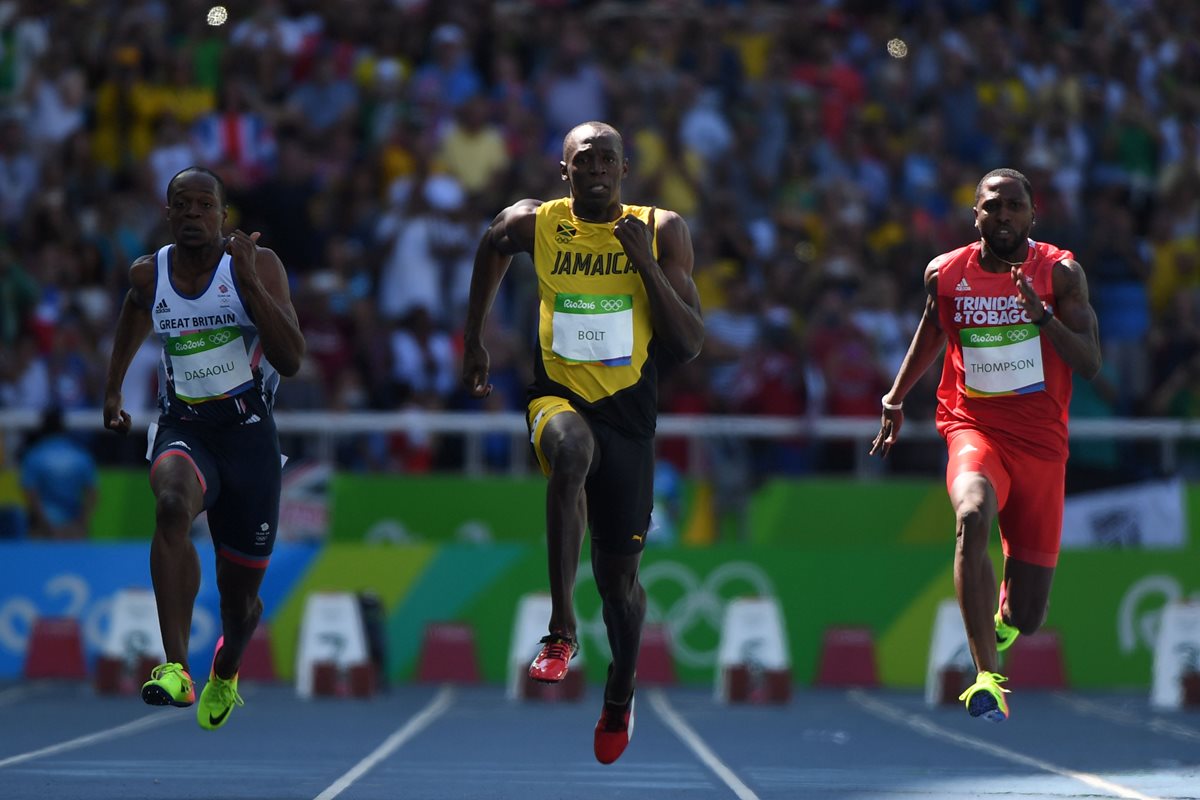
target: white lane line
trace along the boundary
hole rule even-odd
[[[851,690],[847,692],[848,699],[876,716],[907,726],[925,735],[945,740],[964,748],[976,750],[998,758],[1075,780],[1115,796],[1132,800],[1164,800],[1112,782],[1090,773],[1076,771],[996,745],[987,741],[955,732],[937,725],[920,716],[913,716],[899,711],[859,690]]]
[[[50,688],[49,682],[34,682],[14,686],[0,692],[0,706],[9,705],[39,694],[46,693]]]
[[[195,718],[193,714],[158,713],[138,719],[128,723],[32,751],[0,759],[0,769],[40,758],[57,754],[128,735],[165,724],[182,720]]]
[[[1146,718],[1132,711],[1109,707],[1099,702],[1056,692],[1053,696],[1055,700],[1068,706],[1076,712],[1094,716],[1114,723],[1143,728],[1161,734],[1189,741],[1200,741],[1200,730],[1156,716]]]
[[[724,764],[702,739],[671,706],[664,693],[659,689],[649,690],[649,700],[657,713],[683,743],[741,800],[760,800],[757,794],[744,784],[730,768]]]
[[[389,756],[440,716],[452,705],[454,692],[451,686],[445,685],[425,708],[409,720],[399,729],[393,733],[372,752],[318,795],[314,800],[333,800],[379,763]]]

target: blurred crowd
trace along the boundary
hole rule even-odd
[[[535,321],[536,287],[530,264],[517,259],[498,299],[487,336],[497,390],[485,401],[468,400],[458,388],[460,336],[474,247],[497,210],[520,197],[558,197],[562,135],[582,120],[609,120],[623,133],[630,165],[624,200],[673,208],[690,223],[708,332],[703,355],[665,378],[662,411],[723,414],[875,416],[922,309],[921,270],[932,256],[972,241],[972,196],[981,174],[999,165],[1019,168],[1032,179],[1038,212],[1033,236],[1073,250],[1087,274],[1107,356],[1101,377],[1076,385],[1075,416],[1198,416],[1200,402],[1200,7],[1188,0],[908,0],[571,2],[567,0],[267,0],[230,4],[224,25],[209,25],[209,0],[0,0],[0,408],[99,408],[113,325],[132,260],[168,242],[163,216],[166,183],[179,168],[198,163],[219,172],[229,190],[230,226],[259,232],[287,267],[310,354],[300,375],[283,383],[277,409],[523,409]],[[357,438],[337,453],[345,469],[416,470],[455,466],[461,447],[383,436]],[[846,452],[801,441],[717,456],[716,462],[795,473],[846,466]],[[129,372],[124,403],[135,416],[152,414],[158,345],[148,341]],[[1072,464],[1104,471],[1118,466],[1116,446],[1081,446]],[[905,407],[913,417],[932,415],[933,373]],[[140,452],[96,439],[101,460],[133,460]],[[510,441],[501,436],[488,446],[488,459],[506,464]],[[687,455],[667,441],[663,457],[683,468]]]

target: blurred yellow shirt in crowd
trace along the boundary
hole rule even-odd
[[[509,156],[502,136],[494,127],[486,126],[474,132],[453,124],[440,144],[436,156],[437,166],[435,171],[442,171],[454,176],[468,193],[476,194],[490,187],[500,173],[508,168]]]
[[[1200,242],[1195,238],[1180,237],[1154,245],[1152,251],[1151,271],[1148,289],[1152,314],[1159,317],[1166,310],[1175,294],[1185,290],[1200,288]]]
[[[662,207],[671,209],[686,219],[694,218],[699,211],[699,197],[697,191],[704,167],[702,158],[693,151],[686,151],[678,161],[668,158],[666,142],[660,134],[653,130],[644,128],[633,135],[633,145],[638,157],[630,163],[635,174]]]

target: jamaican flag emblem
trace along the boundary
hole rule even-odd
[[[565,244],[570,242],[577,232],[576,228],[572,224],[562,221],[557,224],[555,237],[556,243]]]

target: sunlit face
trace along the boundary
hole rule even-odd
[[[619,136],[610,131],[585,127],[576,130],[565,146],[562,167],[562,175],[570,184],[572,197],[590,206],[604,206],[619,201],[619,190],[621,182],[628,172],[628,166],[623,154],[623,146]]]
[[[188,172],[175,179],[169,188],[167,211],[167,218],[175,243],[183,247],[203,247],[221,239],[226,213],[220,187],[212,176],[199,172]]]
[[[989,250],[1001,258],[1012,258],[1027,241],[1033,224],[1034,212],[1031,200],[1020,181],[1010,177],[996,176],[985,181],[980,190],[975,207],[976,227]]]

